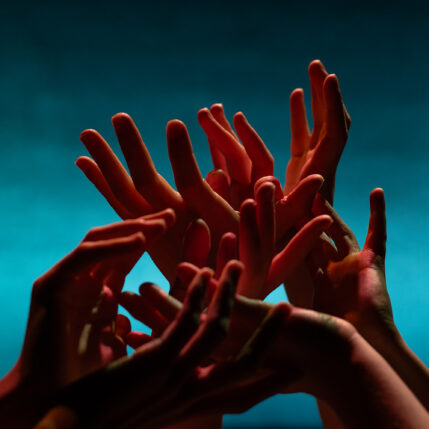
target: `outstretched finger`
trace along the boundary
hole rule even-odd
[[[383,188],[375,188],[370,195],[370,209],[371,211],[367,235],[364,247],[366,249],[371,249],[377,255],[384,259],[386,252],[386,238],[387,240],[386,225],[385,201]]]
[[[244,148],[235,137],[228,132],[222,125],[217,122],[209,110],[205,108],[200,110],[198,113],[198,121],[206,134],[208,136],[224,155],[228,162],[229,166],[229,173],[231,178],[242,184],[246,184],[250,183],[251,177],[251,162]]]
[[[324,215],[315,218],[302,227],[283,250],[274,257],[268,276],[266,293],[267,294],[280,284],[288,279],[288,278],[307,257],[319,239],[320,235],[332,225],[332,220],[330,216]]]
[[[119,113],[112,117],[112,122],[120,145],[130,171],[132,179],[136,188],[151,205],[154,209],[159,210],[168,207],[176,208],[180,206],[182,202],[180,195],[172,188],[163,177],[158,174],[148,151],[142,139],[138,129],[130,116],[125,113]]]
[[[271,154],[261,138],[248,122],[245,116],[242,112],[239,112],[234,115],[234,126],[241,141],[252,163],[252,180],[255,181],[261,177],[273,175],[274,167],[274,160]]]
[[[224,170],[220,169],[216,169],[218,170],[213,170],[208,173],[206,177],[206,181],[213,190],[226,201],[231,205],[231,198],[230,187],[228,182],[228,178]]]
[[[190,209],[197,213],[199,216],[207,222],[215,242],[220,239],[221,233],[228,231],[236,231],[238,224],[238,216],[229,204],[215,192],[211,188],[203,179],[192,151],[192,147],[186,127],[181,121],[173,120],[168,123],[167,128],[167,137],[170,161],[172,166],[177,189],[183,197]],[[221,226],[218,222],[222,219]]]
[[[230,261],[225,268],[216,291],[208,308],[204,322],[183,349],[180,354],[178,363],[179,367],[185,372],[193,368],[197,365],[213,351],[227,335],[231,315],[237,286],[243,267],[241,263],[237,261]]]
[[[135,188],[132,180],[123,166],[108,144],[98,132],[94,130],[89,129],[82,132],[80,138],[90,154],[95,161],[109,185],[114,195],[130,212],[134,213],[138,216],[151,212],[153,207],[139,194]]]
[[[170,320],[163,316],[157,308],[148,301],[137,294],[128,291],[121,293],[119,299],[119,304],[129,312],[133,318],[143,323],[157,333],[162,333],[170,323]]]
[[[275,188],[275,194],[274,192],[275,200],[276,202],[280,200],[284,197],[282,187],[278,179],[274,176],[264,176],[266,177],[262,177],[255,182],[254,187],[254,195],[256,195],[258,191],[258,190],[263,184],[268,182],[273,184]]]
[[[166,330],[161,337],[162,345],[174,358],[173,363],[177,355],[182,356],[187,348],[189,341],[193,338],[199,327],[200,315],[205,299],[207,285],[212,275],[211,270],[205,269],[201,269],[197,274],[192,282],[182,308],[175,319]]]
[[[147,243],[151,242],[164,233],[167,227],[165,221],[161,218],[157,220],[146,220],[142,217],[139,218],[123,221],[104,226],[93,228],[87,233],[82,242],[93,242],[127,236],[140,232],[144,234]]]
[[[308,145],[310,134],[306,113],[304,99],[304,93],[302,89],[298,88],[293,91],[290,96],[290,112],[291,116],[290,120],[291,132],[291,157],[295,156],[298,157],[302,155],[309,149]]]
[[[313,174],[301,180],[291,192],[284,198],[276,203],[276,234],[277,240],[281,240],[289,230],[311,214],[311,210],[315,196],[320,189],[324,181],[322,176],[315,174]]]
[[[210,231],[206,223],[201,219],[196,219],[190,223],[185,233],[183,241],[183,253],[182,262],[188,262],[196,266],[201,268],[207,265],[207,261],[211,246],[210,241]]]
[[[163,289],[156,285],[149,282],[145,282],[139,287],[139,291],[141,298],[152,305],[169,321],[173,320],[177,315],[183,306],[181,302],[176,299],[172,296],[166,293]]]
[[[310,145],[310,150],[317,144],[322,127],[324,118],[324,111],[325,109],[323,93],[323,83],[328,74],[320,60],[315,60],[310,63],[308,70],[310,81],[312,100],[313,127]]]
[[[97,164],[97,163],[90,158],[85,156],[82,156],[77,159],[75,163],[88,179],[96,188],[118,215],[123,219],[131,219],[135,217],[115,196]]]
[[[224,234],[220,240],[218,249],[216,267],[216,274],[215,276],[218,280],[225,266],[230,260],[238,258],[237,247],[237,236],[233,233],[229,232]]]
[[[238,140],[238,137],[234,131],[226,117],[223,105],[220,103],[215,103],[210,107],[210,111],[216,121],[226,130],[233,136]]]

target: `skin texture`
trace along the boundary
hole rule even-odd
[[[258,364],[261,355],[275,337],[284,318],[284,312],[274,309],[268,313],[255,332],[253,338],[234,362],[224,366],[198,366],[225,339],[234,302],[234,295],[243,267],[238,261],[229,261],[217,283],[218,287],[206,312],[201,316],[206,288],[213,273],[207,268],[198,271],[191,281],[183,304],[159,338],[154,338],[138,348],[132,357],[125,358],[83,379],[61,392],[56,406],[50,410],[38,424],[37,429],[48,427],[62,428],[83,427],[157,428],[207,411],[209,404],[217,403],[222,397],[226,379],[236,380],[245,366],[247,373]],[[82,391],[91,392],[93,400],[90,404],[80,395]],[[110,393],[106,399],[104,392],[106,388]],[[222,406],[216,410],[223,412]]]
[[[391,303],[386,285],[385,268],[386,242],[386,223],[384,193],[382,189],[378,188],[372,191],[370,197],[370,217],[367,235],[364,246],[360,249],[354,234],[321,195],[316,198],[313,209],[315,215],[328,214],[335,220],[328,232],[336,247],[336,251],[324,243],[319,246],[316,257],[324,267],[324,271],[319,270],[314,274],[315,286],[314,308],[345,319],[352,323],[364,338],[389,362],[392,367],[419,399],[424,406],[429,410],[429,371],[425,366],[406,345],[394,323]]]
[[[123,336],[127,329],[127,319],[117,314],[117,301],[122,289],[125,277],[146,249],[163,234],[174,215],[171,211],[164,211],[148,218],[141,218],[97,228],[89,232],[79,246],[34,283],[26,334],[21,355],[16,365],[0,383],[1,398],[0,405],[3,423],[8,423],[10,427],[29,427],[37,417],[51,396],[61,388],[126,354],[125,342]],[[20,412],[23,403],[29,405],[25,413]]]
[[[328,74],[319,59],[310,63],[308,70],[310,81],[312,100],[313,129],[310,133],[305,109],[303,89],[295,89],[290,96],[291,128],[291,157],[286,170],[286,180],[284,189],[273,175],[273,158],[263,141],[249,123],[243,113],[239,112],[233,117],[234,130],[227,119],[222,104],[215,104],[210,109],[201,109],[198,115],[199,122],[207,136],[215,170],[209,173],[207,180],[214,190],[234,207],[239,208],[246,198],[253,198],[251,189],[269,180],[276,186],[276,244],[278,252],[290,236],[290,229],[298,226],[309,213],[302,211],[291,222],[292,214],[297,209],[307,205],[294,203],[294,192],[315,174],[323,176],[325,182],[320,182],[318,188],[328,201],[333,202],[336,170],[348,136],[351,120],[343,102],[337,77]],[[304,263],[287,277],[286,290],[290,303],[310,309],[313,293],[311,278]],[[304,186],[309,187],[314,186],[309,182]],[[277,282],[285,281],[286,277]]]
[[[236,296],[226,348],[225,343],[211,355],[219,363],[212,369],[212,374],[199,389],[198,400],[190,409],[198,409],[200,413],[228,412],[233,413],[242,412],[261,400],[275,393],[305,392],[323,399],[340,417],[342,424],[349,428],[412,428],[423,427],[428,424],[429,418],[423,407],[409,389],[381,356],[365,341],[351,324],[345,320],[310,310],[295,308],[285,303],[274,306],[276,317],[269,326],[271,334],[275,333],[274,341],[270,340],[266,347],[259,347],[267,338],[267,328],[255,343],[255,328],[266,315],[274,311],[271,304]],[[172,297],[165,294],[156,298],[156,289],[152,284],[150,294],[152,303],[163,300],[164,304],[158,308],[165,318],[181,308],[181,304]],[[214,384],[222,386],[219,398],[205,396],[204,391]],[[231,364],[230,356],[233,350],[241,350],[235,361]],[[139,299],[144,301],[149,297],[143,292]],[[162,326],[152,326],[156,330],[162,330]],[[236,361],[241,362],[239,367],[235,366]]]
[[[100,134],[93,130],[87,130],[82,133],[81,139],[94,159],[83,157],[78,159],[77,164],[105,197],[119,215],[132,217],[156,209],[173,208],[176,214],[176,222],[150,249],[151,258],[173,286],[177,264],[187,258],[201,257],[195,264],[214,267],[220,242],[225,233],[239,234],[240,224],[240,216],[220,195],[216,193],[202,177],[192,151],[192,147],[185,125],[177,120],[170,121],[167,126],[167,140],[170,159],[178,192],[173,189],[155,170],[149,154],[132,119],[127,114],[118,114],[113,117],[112,121],[130,171],[129,175]],[[265,207],[263,211],[265,218],[269,217],[268,209],[272,202],[266,200],[267,191],[263,191],[265,182],[274,184],[274,218],[258,224],[260,239],[268,243],[274,233],[274,251],[279,258],[287,245],[296,232],[295,226],[310,214],[314,197],[323,183],[323,178],[316,174],[304,178],[289,195],[276,201],[276,196],[280,188],[278,182],[273,178],[255,183],[255,198],[260,200],[258,204]],[[196,228],[193,236],[199,236],[198,240],[206,240],[200,252],[189,254],[192,242],[183,244],[188,228]],[[279,273],[281,269],[275,268],[270,276],[269,285],[263,290],[257,292],[261,298],[279,285],[283,279]],[[301,232],[304,241],[321,228],[317,220]],[[199,218],[203,219],[211,233],[209,239],[201,237],[208,236],[195,223]],[[253,297],[256,292],[249,288],[249,292]]]

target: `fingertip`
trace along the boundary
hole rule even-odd
[[[98,132],[94,129],[86,129],[82,131],[80,135],[80,140],[85,144],[92,139],[93,136],[94,138],[94,135],[98,135]]]
[[[319,73],[322,72],[325,74],[327,74],[327,72],[321,60],[320,59],[316,59],[312,61],[311,61],[308,67],[308,70],[309,74]]]
[[[243,112],[242,111],[238,111],[240,112],[235,113],[233,117],[233,119],[234,123],[238,121],[240,123],[246,123],[247,121],[247,120]]]
[[[257,205],[256,201],[252,199],[249,198],[242,202],[240,209],[240,214],[244,213],[243,212],[243,211],[247,213],[248,212],[254,209],[256,209]]]
[[[89,161],[92,161],[91,158],[85,156],[81,156],[75,161],[75,165],[82,170]]]
[[[333,220],[331,216],[326,214],[316,217],[319,219],[319,220],[321,228],[322,229],[324,230],[328,228],[333,224]]]
[[[385,210],[385,197],[384,190],[381,188],[376,188],[371,191],[370,196],[370,206],[371,210]]]
[[[313,174],[308,176],[304,179],[302,180],[309,182],[316,184],[315,185],[317,184],[321,187],[323,184],[325,180],[323,176],[319,174]]]
[[[264,181],[257,187],[256,192],[257,197],[266,200],[274,200],[274,196],[276,188],[274,184],[270,181]]]
[[[286,320],[290,315],[292,311],[293,306],[288,303],[284,301],[283,301],[279,303],[271,310],[271,315],[280,319]]]
[[[225,266],[225,271],[228,279],[232,284],[237,285],[240,277],[242,273],[244,270],[244,264],[241,262],[237,260],[229,260]]]
[[[119,125],[125,123],[133,122],[133,121],[130,115],[124,112],[119,112],[112,116],[111,120],[113,125]]]
[[[210,107],[210,111],[213,113],[222,113],[224,112],[224,108],[222,103],[215,103]]]
[[[301,88],[297,88],[293,90],[290,95],[290,102],[293,103],[297,101],[301,101],[304,96],[304,90]]]
[[[330,74],[325,78],[324,83],[324,88],[326,89],[330,89],[339,91],[340,89],[339,85],[339,81],[336,75],[337,74]]]
[[[208,108],[204,107],[205,108],[200,109],[197,114],[197,119],[200,124],[201,122],[206,120],[212,116],[210,111]]]
[[[166,129],[167,133],[167,140],[171,139],[172,138],[184,137],[188,137],[187,129],[185,125],[182,121],[177,119],[173,119],[168,122],[167,125]]]

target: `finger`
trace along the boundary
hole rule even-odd
[[[184,263],[179,264],[177,268],[176,279],[172,286],[169,294],[177,300],[183,302],[185,298],[188,291],[189,287],[193,280],[196,275],[200,270],[199,268],[189,263],[184,262]],[[209,302],[214,293],[217,288],[217,284],[216,280],[212,277],[209,281],[206,288],[206,298]],[[204,269],[209,270],[206,266]]]
[[[149,153],[142,139],[138,129],[130,116],[125,113],[119,113],[112,117],[112,122],[120,145],[128,166],[133,181],[136,188],[139,192],[151,205],[156,210],[160,210],[166,207],[178,207],[182,204],[182,200],[180,196],[156,170]]]
[[[134,293],[126,291],[128,292],[122,292],[119,298],[119,302],[121,306],[130,313],[132,317],[141,322],[152,329],[157,333],[163,332],[170,323],[151,303]]]
[[[153,337],[150,336],[144,333],[135,331],[133,331],[128,333],[125,340],[126,340],[126,344],[133,348],[134,349],[136,349],[150,342],[151,341],[153,341]]]
[[[334,222],[327,232],[328,234],[333,240],[337,248],[339,257],[342,259],[351,253],[355,253],[360,251],[359,245],[353,233],[350,229],[321,194],[317,194],[313,204],[312,212],[316,215],[327,214],[332,218]]]
[[[271,154],[261,138],[248,122],[245,116],[241,111],[234,116],[234,126],[241,141],[252,163],[252,179],[255,181],[261,177],[266,176],[272,176],[274,169],[274,160]]]
[[[220,343],[225,338],[228,331],[230,317],[234,303],[235,293],[240,276],[243,270],[242,264],[237,261],[230,261],[225,268],[220,280],[219,285],[208,308],[206,317],[204,322],[183,349],[179,356],[179,367],[185,372],[191,370],[212,352]]]
[[[244,201],[240,208],[239,242],[239,253],[240,259],[245,265],[247,269],[251,269],[255,254],[257,255],[260,248],[260,238],[258,229],[257,214],[257,205],[255,201],[249,198],[248,200]]]
[[[315,60],[310,63],[308,70],[310,81],[312,100],[313,127],[310,145],[310,149],[316,145],[318,141],[324,118],[324,110],[323,83],[328,74],[325,69],[320,60]]]
[[[212,234],[215,243],[220,239],[221,233],[228,231],[235,231],[237,227],[237,215],[228,203],[209,187],[207,183],[203,180],[192,151],[192,147],[187,130],[184,124],[177,120],[169,122],[167,126],[167,137],[170,160],[172,166],[177,188],[191,210],[195,211],[198,215],[206,221]],[[222,225],[219,225],[219,219],[222,219]]]
[[[141,217],[140,218],[128,220],[104,226],[93,228],[87,233],[82,242],[93,242],[127,236],[140,232],[144,235],[147,243],[149,243],[157,238],[164,233],[167,227],[166,223],[163,219],[153,220],[146,220]]]
[[[123,204],[116,198],[111,189],[103,174],[98,166],[95,161],[88,157],[82,156],[77,159],[75,163],[85,175],[88,179],[96,188],[102,195],[119,216],[123,219],[131,219],[135,217],[131,212],[127,210]]]
[[[212,276],[211,270],[205,269],[201,269],[197,274],[192,282],[182,308],[176,318],[163,334],[161,339],[163,347],[166,348],[173,357],[173,360],[180,352],[180,357],[183,353],[182,348],[186,348],[185,346],[197,331],[199,327],[200,314],[204,303],[207,284]]]
[[[315,174],[307,177],[300,181],[294,189],[284,198],[276,203],[276,223],[277,229],[276,234],[277,240],[281,240],[288,231],[311,213],[311,210],[315,196],[323,184],[323,177]]]
[[[236,359],[236,362],[243,368],[255,367],[266,355],[267,349],[274,341],[282,330],[283,326],[291,311],[291,306],[284,302],[279,304],[270,310],[266,317],[242,349]]]
[[[332,219],[328,215],[323,215],[313,219],[309,222],[297,233],[283,250],[274,257],[267,280],[267,292],[270,292],[281,283],[287,280],[291,273],[293,273],[300,263],[303,262],[313,248],[322,233],[328,229],[332,224]]]
[[[211,188],[220,196],[231,205],[231,200],[230,189],[227,176],[224,170],[218,170],[213,170],[208,173],[206,177],[206,181]]]
[[[87,149],[98,166],[109,185],[113,193],[120,203],[124,206],[131,212],[140,215],[150,212],[152,208],[148,202],[137,192],[131,179],[127,172],[108,144],[98,132],[94,130],[86,130],[81,133],[80,139]]]
[[[326,135],[339,143],[335,153],[342,152],[341,143],[344,146],[346,139],[347,141],[350,117],[347,118],[348,114],[345,110],[338,79],[335,74],[330,74],[325,79],[323,87],[326,110]]]
[[[370,209],[371,211],[367,236],[364,247],[366,249],[371,249],[377,255],[384,259],[386,252],[386,241],[387,237],[386,228],[385,201],[383,188],[375,188],[370,195]]]
[[[275,241],[275,222],[274,199],[275,186],[271,182],[267,182],[259,186],[255,196],[257,207],[257,219],[261,245],[260,251],[266,261],[271,261],[274,253]]]
[[[307,120],[304,99],[304,93],[302,89],[295,89],[290,96],[290,111],[291,117],[290,121],[291,129],[291,157],[296,156],[298,157],[304,154],[309,148],[307,145],[309,141],[310,133]]]
[[[222,236],[220,241],[218,250],[216,268],[216,273],[215,277],[219,279],[222,272],[223,272],[224,268],[228,261],[238,258],[237,245],[237,238],[235,234],[231,233],[227,233]]]
[[[261,186],[265,183],[268,182],[273,184],[275,188],[275,200],[276,202],[280,200],[284,197],[283,192],[281,185],[279,181],[276,177],[272,176],[264,176],[266,177],[262,177],[255,182],[254,189],[254,195],[256,195],[260,186]]]
[[[211,246],[210,241],[210,231],[206,223],[201,219],[196,219],[190,223],[185,233],[183,241],[183,255],[182,259],[184,262],[188,262],[198,267],[203,267],[207,265],[207,261]]]
[[[145,251],[146,242],[143,234],[139,232],[130,236],[105,240],[101,240],[96,242],[82,242],[78,247],[59,263],[58,269],[61,268],[62,275],[75,275],[97,263],[109,258],[137,253],[141,254]]]
[[[126,338],[129,333],[130,333],[131,329],[131,323],[129,319],[125,315],[121,314],[117,314],[116,319],[116,328],[115,333],[118,337],[122,338],[124,342],[126,342]]]
[[[229,167],[229,173],[231,178],[242,184],[246,184],[250,183],[251,175],[251,162],[244,148],[234,136],[232,135],[219,124],[208,109],[201,109],[198,113],[198,121],[206,134],[220,150],[227,160]]]
[[[217,170],[221,170],[225,172],[225,175],[229,184],[230,178],[228,172],[228,166],[225,157],[221,151],[218,148],[211,138],[207,137],[211,157],[213,165],[216,171]]]
[[[182,305],[181,303],[158,286],[152,283],[147,282],[142,284],[139,288],[139,292],[142,299],[149,303],[156,308],[159,313],[165,318],[169,321],[173,320],[181,309]]]
[[[223,105],[221,103],[218,103],[214,104],[210,107],[210,111],[216,121],[226,130],[234,137],[238,140],[237,136],[226,117]]]

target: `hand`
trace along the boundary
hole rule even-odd
[[[291,125],[291,157],[286,170],[286,176],[285,193],[288,194],[300,180],[311,174],[320,174],[324,177],[325,181],[321,191],[322,195],[332,204],[334,196],[336,170],[347,139],[351,121],[350,117],[343,103],[338,81],[335,75],[328,75],[320,60],[315,60],[309,64],[309,73],[312,97],[313,129],[310,133],[306,117],[303,89],[297,89],[293,91],[290,97]]]
[[[316,283],[314,307],[322,311],[342,317],[351,322],[361,334],[388,362],[426,408],[429,409],[429,370],[405,343],[394,323],[391,304],[386,285],[385,272],[386,232],[386,224],[384,194],[382,189],[378,188],[371,191],[370,204],[371,211],[367,236],[362,250],[360,250],[356,239],[352,232],[324,199],[320,195],[315,199],[314,210],[315,215],[328,214],[335,220],[328,232],[336,246],[337,250],[324,243],[319,250],[317,258],[325,271],[318,270],[315,276]]]
[[[238,209],[246,198],[253,198],[254,185],[261,177],[273,175],[274,161],[272,156],[262,140],[241,112],[234,115],[234,124],[237,134],[233,130],[227,119],[222,104],[214,104],[209,110],[205,108],[198,111],[198,120],[207,136],[215,170],[211,171],[206,178],[211,187],[235,208]],[[240,138],[243,144],[240,143]]]
[[[337,251],[325,244],[321,244],[319,260],[323,266],[324,274],[319,271],[316,277],[314,308],[321,311],[341,317],[351,322],[370,343],[376,346],[381,332],[396,331],[393,319],[392,309],[385,281],[386,225],[384,194],[382,189],[378,188],[372,191],[370,197],[371,212],[367,236],[364,246],[361,251],[353,233],[325,199],[320,194],[316,198],[313,209],[315,215],[328,214],[333,218],[334,222],[328,232],[335,244]]]
[[[236,232],[238,225],[238,215],[229,205],[212,190],[202,178],[199,169],[192,152],[192,146],[185,125],[179,121],[170,121],[167,127],[167,139],[171,161],[179,194],[157,172],[135,124],[128,115],[121,113],[114,116],[112,120],[117,136],[130,171],[131,178],[105,140],[95,130],[87,130],[82,133],[81,139],[94,159],[82,157],[77,160],[77,164],[122,218],[131,218],[167,208],[173,208],[176,214],[176,222],[150,251],[152,259],[167,279],[171,282],[175,279],[176,266],[182,259],[182,244],[184,233],[189,223],[199,217],[203,218],[210,227],[213,248],[217,248],[217,243],[223,233],[230,231]]]
[[[123,329],[126,325],[125,317],[117,315],[117,300],[123,286],[125,277],[143,253],[166,229],[166,220],[171,213],[166,212],[157,214],[150,219],[141,218],[94,229],[89,232],[78,247],[34,283],[29,317],[25,339],[21,355],[16,365],[0,383],[2,409],[6,407],[12,419],[17,419],[16,424],[22,419],[29,422],[36,417],[43,403],[60,388],[126,354],[125,343],[123,339]],[[25,413],[20,412],[23,402],[28,405]]]
[[[205,298],[205,291],[213,273],[207,268],[200,271],[193,279],[183,306],[159,338],[153,338],[137,349],[134,355],[116,362],[68,387],[56,400],[57,407],[46,415],[40,425],[54,422],[68,416],[72,427],[86,425],[93,427],[134,427],[151,428],[160,427],[180,420],[189,403],[195,402],[195,398],[192,392],[207,378],[211,368],[199,368],[200,364],[225,337],[234,300],[234,294],[242,268],[238,262],[230,262],[225,269],[217,290],[206,312],[200,322],[200,316]],[[91,396],[91,401],[86,400]]]
[[[270,304],[237,296],[231,320],[231,325],[226,342],[230,347],[225,347],[225,342],[213,353],[220,360],[227,359],[227,363],[214,365],[198,386],[194,386],[195,400],[188,409],[188,413],[228,412],[232,413],[243,412],[258,402],[276,393],[305,392],[322,399],[331,406],[340,417],[345,427],[355,428],[366,427],[390,427],[393,420],[405,427],[419,428],[428,424],[427,413],[411,392],[387,363],[357,332],[355,328],[345,320],[310,310],[301,309],[282,303],[274,307]],[[182,306],[173,297],[157,292],[156,288],[148,285],[147,289],[157,307],[154,311],[158,311],[167,319]],[[231,362],[231,358],[241,349],[241,353]],[[247,343],[242,347],[243,338]],[[146,299],[142,293],[141,301]]]

